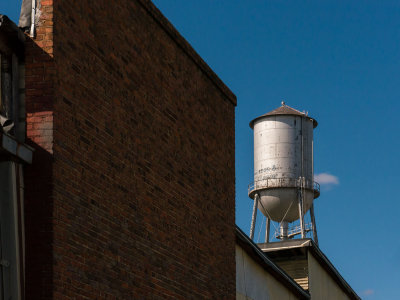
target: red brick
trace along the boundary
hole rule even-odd
[[[235,299],[235,238],[234,211],[235,207],[234,140],[234,97],[230,92],[148,0],[87,1],[56,1],[43,0],[37,40],[28,40],[26,47],[26,97],[28,141],[35,149],[33,164],[26,169],[26,299]]]

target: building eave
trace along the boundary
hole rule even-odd
[[[324,269],[343,290],[350,298],[356,300],[361,299],[341,275],[338,271],[330,261],[314,242],[312,239],[296,239],[292,240],[261,244],[257,245],[266,253],[271,252],[276,252],[293,249],[308,249],[309,251],[320,264]]]
[[[0,132],[0,159],[3,160],[5,159],[8,160],[10,159],[29,164],[32,164],[33,148],[23,143],[19,142],[12,136],[5,133]]]
[[[17,25],[13,22],[5,15],[0,14],[0,51],[8,55],[15,53],[22,61],[24,58],[24,48],[25,36],[23,32],[19,29]]]
[[[290,290],[297,296],[301,299],[310,299],[309,293],[299,286],[295,281],[273,262],[269,259],[253,241],[236,225],[236,241],[246,252],[250,256],[256,261],[276,279],[284,285]]]

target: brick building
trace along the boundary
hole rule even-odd
[[[24,167],[25,191],[25,245],[19,256],[25,251],[25,299],[75,298],[90,299],[104,298],[111,299],[186,299],[190,298],[231,299],[235,298],[235,234],[234,111],[237,99],[149,0],[89,1],[61,1],[41,0],[37,8],[34,36],[17,39],[19,43],[25,43],[23,59],[25,85],[26,143],[34,149],[32,164]]]
[[[325,256],[311,240],[257,245],[235,225],[235,191],[234,118],[236,98],[224,84],[149,0],[86,1],[65,1],[37,0],[34,22],[30,24],[31,0],[24,2],[19,28],[5,16],[0,16],[0,60],[1,64],[0,139],[0,299],[235,299],[360,299]]]

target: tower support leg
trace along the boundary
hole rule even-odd
[[[254,236],[255,227],[257,214],[257,210],[259,198],[258,194],[255,194],[254,199],[254,204],[253,208],[251,224],[250,231],[250,239],[253,240]]]
[[[310,210],[311,219],[313,235],[314,242],[315,242],[317,246],[319,246],[318,242],[317,229],[315,220],[314,209],[314,204],[312,204]]]
[[[265,243],[269,243],[270,229],[270,220],[267,216],[266,221],[266,226],[265,239]]]
[[[299,216],[301,232],[301,237],[304,238],[305,238],[305,234],[304,219],[303,199],[303,193],[302,189],[299,189],[298,192],[298,202]]]

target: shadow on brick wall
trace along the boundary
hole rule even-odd
[[[53,58],[27,36],[25,62],[25,80],[27,128],[27,138],[26,143],[35,149],[33,163],[25,168],[25,235],[26,295],[26,299],[52,299],[53,281],[53,255],[54,240],[53,236],[55,220],[53,205],[52,168],[53,156],[52,152],[53,138],[52,119],[54,96],[54,84],[55,66]]]

